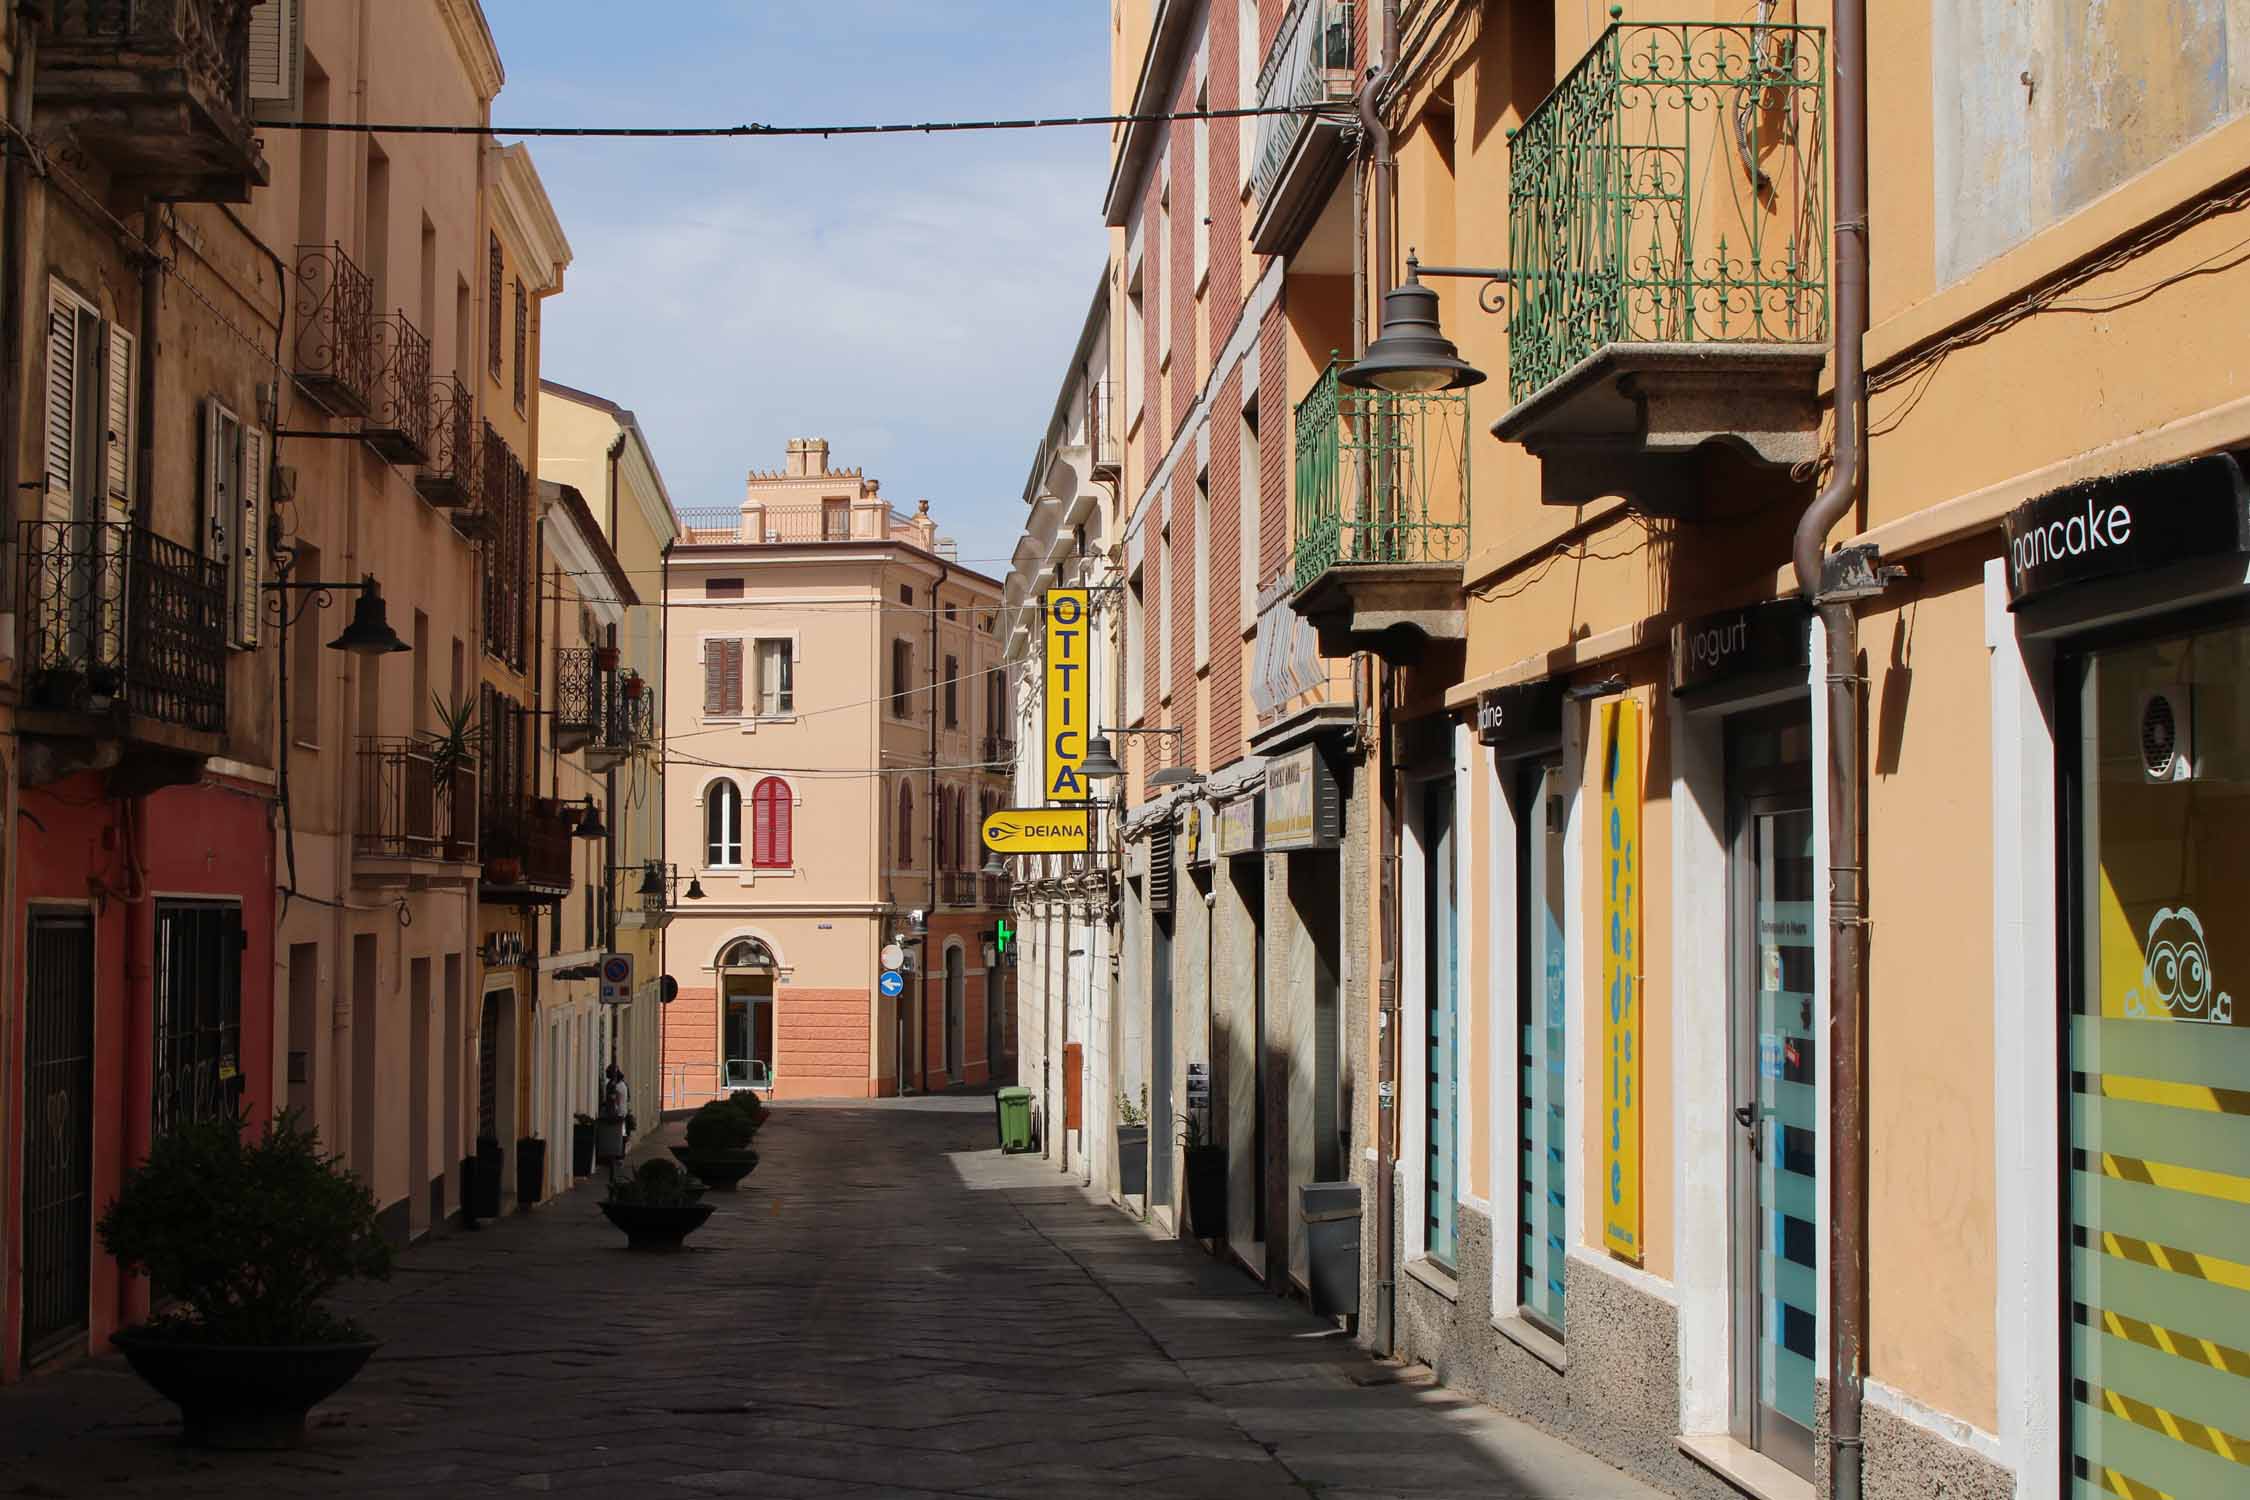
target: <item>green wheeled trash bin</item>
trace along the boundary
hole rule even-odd
[[[1000,1149],[1005,1153],[1022,1153],[1032,1149],[1031,1089],[1019,1086],[998,1089],[996,1096],[996,1113]]]
[[[1355,1316],[1359,1312],[1361,1203],[1359,1186],[1350,1182],[1306,1183],[1299,1188],[1299,1213],[1305,1222],[1308,1245],[1309,1299],[1315,1313],[1329,1317]]]

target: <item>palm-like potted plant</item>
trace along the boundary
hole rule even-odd
[[[644,1161],[631,1178],[613,1182],[601,1207],[606,1217],[627,1235],[629,1248],[638,1250],[679,1249],[687,1236],[711,1217],[713,1206],[700,1200],[704,1189],[672,1162],[658,1158]]]
[[[1117,1097],[1117,1184],[1120,1195],[1145,1195],[1147,1184],[1149,1127],[1146,1084],[1143,1084],[1138,1103],[1122,1093]]]
[[[687,1122],[685,1146],[671,1147],[671,1154],[694,1175],[717,1190],[731,1190],[756,1167],[760,1156],[750,1147],[767,1114],[764,1105],[755,1094],[745,1091],[726,1098],[712,1100],[700,1108]]]
[[[452,814],[441,821],[446,830],[446,857],[468,859],[475,845],[471,787],[468,776],[476,761],[477,716],[474,703],[449,704],[433,691],[432,701],[440,728],[423,733],[430,750],[436,803],[442,813]]]
[[[282,1448],[302,1442],[306,1412],[352,1380],[379,1345],[364,1328],[323,1305],[329,1293],[346,1279],[388,1277],[392,1253],[377,1224],[375,1202],[366,1187],[293,1112],[278,1115],[255,1142],[245,1139],[245,1120],[232,1115],[184,1124],[157,1140],[145,1161],[131,1172],[96,1227],[103,1244],[129,1273],[151,1276],[176,1302],[176,1309],[113,1337],[136,1372],[181,1409],[185,1440],[220,1448]]]

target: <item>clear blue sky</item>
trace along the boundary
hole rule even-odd
[[[530,148],[575,251],[564,295],[547,305],[543,373],[636,410],[678,506],[739,504],[746,469],[779,467],[790,436],[828,437],[835,464],[862,466],[902,511],[924,496],[971,566],[1000,575],[1022,523],[1021,490],[1103,262],[1107,130],[1083,129],[828,141],[533,141]],[[498,124],[791,124],[1099,113],[1107,110],[1108,5],[1102,0],[677,0],[623,9],[613,0],[483,0],[508,72],[494,115]]]

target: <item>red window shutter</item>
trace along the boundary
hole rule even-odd
[[[787,785],[778,778],[767,778],[759,782],[754,791],[755,864],[786,869],[792,862],[791,796]]]
[[[752,800],[753,840],[753,864],[757,866],[769,866],[773,863],[772,852],[772,804],[769,791],[770,782],[762,781],[755,787]]]

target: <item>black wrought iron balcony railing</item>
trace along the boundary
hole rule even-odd
[[[99,159],[134,196],[172,200],[242,202],[269,177],[255,137],[249,81],[252,0],[49,0],[39,39],[35,92],[41,123],[66,128],[75,147]]]
[[[527,805],[494,804],[480,809],[480,853],[483,861],[482,886],[493,893],[512,894],[523,904],[548,903],[571,890],[575,880],[573,826],[558,813]]]
[[[1467,555],[1469,479],[1465,392],[1397,394],[1345,387],[1338,378],[1342,361],[1333,359],[1319,381],[1295,409],[1295,522],[1294,585],[1300,592],[1327,570],[1338,565],[1459,562]]]
[[[1012,902],[1012,878],[1007,875],[979,874],[979,910],[1006,910]]]
[[[421,464],[431,456],[434,446],[430,339],[401,312],[378,315],[372,325],[374,356],[370,411],[360,435],[386,459],[399,464]]]
[[[437,379],[430,388],[430,449],[416,477],[416,489],[430,505],[452,511],[475,506],[481,457],[477,442],[474,402],[470,390],[453,375]]]
[[[1353,0],[1296,0],[1287,11],[1257,78],[1257,104],[1263,108],[1346,105],[1353,97]],[[1300,140],[1314,124],[1309,113],[1259,116],[1251,177],[1254,201],[1262,207],[1279,183]]]
[[[565,648],[557,653],[556,748],[564,754],[585,750],[590,769],[603,770],[620,764],[653,738],[653,706],[645,681],[636,672],[619,669],[614,647]]]
[[[601,727],[603,716],[602,668],[596,647],[559,649],[556,653],[556,702],[554,724],[556,749],[563,753],[575,752],[593,741]]]
[[[1821,27],[1769,23],[1614,22],[1514,133],[1510,150],[1510,386],[1517,402],[1530,398],[1605,346],[1623,343],[1810,344],[1827,338],[1829,311],[1825,145],[1825,32]]]
[[[296,262],[296,295],[291,314],[296,327],[294,370],[299,382],[333,414],[366,417],[373,411],[380,363],[377,347],[373,281],[339,245],[299,245]]]
[[[108,715],[118,711],[201,733],[218,734],[225,728],[226,590],[224,566],[201,558],[191,549],[126,521],[33,521],[22,524],[20,601],[23,614],[22,669],[25,707]]]
[[[354,848],[361,855],[472,862],[478,857],[478,775],[474,758],[448,756],[438,744],[426,739],[362,736],[359,746],[359,796]]]
[[[1016,752],[1016,742],[1012,737],[996,734],[987,734],[983,739],[981,760],[988,769],[1012,766]]]
[[[947,907],[972,908],[976,906],[979,894],[979,876],[976,871],[940,871],[938,879],[940,904]]]

